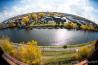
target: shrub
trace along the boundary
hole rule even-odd
[[[1,40],[0,38],[0,47],[6,52],[10,54],[11,54],[14,48],[13,44],[12,46],[12,41],[11,43],[9,38],[4,39],[3,37]]]
[[[82,46],[84,47],[80,47],[79,51],[74,54],[74,59],[79,60],[80,61],[86,59],[91,53],[92,55],[93,49],[94,51],[94,46]]]
[[[18,60],[28,64],[30,65],[34,64],[32,65],[40,65],[41,63],[40,64],[41,60],[41,58],[42,54],[41,56],[41,51],[39,47],[37,46],[37,42],[33,40],[28,42],[24,44],[18,45],[17,43],[18,46],[17,47],[8,39],[0,39],[0,47],[6,52],[10,54],[8,55],[10,55],[17,59]]]
[[[77,24],[72,22],[69,22],[65,24],[65,28],[71,29],[75,29],[79,26]]]
[[[67,45],[64,45],[63,47],[64,49],[67,48]]]
[[[33,65],[31,64],[35,64],[39,65],[41,60],[41,52],[38,46],[37,47],[37,42],[35,41],[30,41],[32,42],[28,42],[27,44],[22,45],[19,47],[18,47],[17,51],[18,51],[16,55],[20,55],[16,58],[28,64]]]

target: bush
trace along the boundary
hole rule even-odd
[[[41,51],[39,47],[37,46],[37,42],[33,40],[28,42],[24,44],[18,45],[17,43],[18,47],[17,47],[8,39],[0,39],[0,46],[4,51],[8,53],[12,56],[18,60],[28,64],[30,65],[34,64],[32,65],[40,65],[41,63],[41,55],[42,57],[41,52]]]
[[[82,46],[84,47],[80,47],[79,51],[74,54],[74,59],[79,60],[80,61],[86,59],[91,53],[92,55],[93,49],[94,51],[94,46],[90,47],[92,46]]]
[[[64,49],[67,48],[67,45],[64,45],[63,47]]]
[[[78,26],[77,24],[72,22],[69,22],[65,24],[65,28],[71,29],[75,29],[79,27]]]
[[[22,46],[18,47],[17,52],[18,50],[17,55],[20,55],[16,58],[28,64],[33,65],[31,64],[35,64],[39,65],[41,60],[41,52],[38,46],[37,47],[37,42],[35,41],[31,41],[31,42],[26,43],[28,44],[20,45]]]
[[[0,38],[0,47],[6,52],[10,54],[11,54],[14,48],[13,44],[12,46],[12,41],[11,43],[9,38],[4,39],[3,37],[1,40]]]

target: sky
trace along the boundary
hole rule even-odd
[[[98,23],[98,8],[97,3],[98,5],[98,0],[0,0],[0,22],[4,22],[3,21],[14,16],[21,15],[26,13],[37,12],[59,12],[72,14],[80,16],[86,18],[95,22],[96,23]]]

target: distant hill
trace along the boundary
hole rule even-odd
[[[53,12],[33,12],[36,13],[46,13],[44,14],[54,13],[58,15],[64,15],[65,16],[70,20],[82,23],[89,24],[98,25],[96,23],[92,21],[82,17],[70,14],[65,13]],[[12,20],[20,18],[24,16],[26,16],[30,14],[31,14],[33,13],[29,13],[27,14],[21,15],[10,18],[2,22],[4,23],[9,21]]]
[[[37,21],[42,21],[42,19],[44,19],[46,17],[66,17],[66,21],[69,22],[75,23],[81,26],[82,25],[92,25],[93,27],[98,29],[98,25],[94,22],[85,18],[78,16],[70,14],[65,13],[53,12],[31,12],[33,13],[29,13],[17,16],[10,18],[2,22],[2,23],[6,23],[4,24],[9,23],[17,21],[15,20],[24,19],[22,18],[28,16],[29,20],[29,22],[34,22],[35,21],[34,18],[34,14],[38,15],[37,16]],[[32,17],[32,15],[33,15],[33,16]],[[35,17],[36,17],[36,16],[35,15]]]

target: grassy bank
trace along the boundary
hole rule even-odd
[[[33,65],[31,64],[36,65],[59,65],[57,64],[62,65],[71,65],[77,62],[74,61],[80,61],[86,58],[92,53],[94,49],[94,45],[96,41],[92,41],[87,43],[81,44],[66,45],[64,46],[37,46],[37,42],[33,40],[26,43],[23,42],[18,44],[15,44],[12,42],[7,38],[1,38],[0,41],[0,47],[7,53],[18,60],[19,60],[30,65]]]
[[[42,55],[43,53],[43,60],[46,60],[42,62],[45,63],[42,65],[59,65],[57,64],[62,65],[71,65],[75,63],[77,62],[75,61],[80,61],[86,58],[92,53],[94,49],[94,45],[96,41],[92,41],[87,43],[82,44],[68,45],[67,44],[65,49],[63,46],[41,46],[41,47],[43,50]]]

